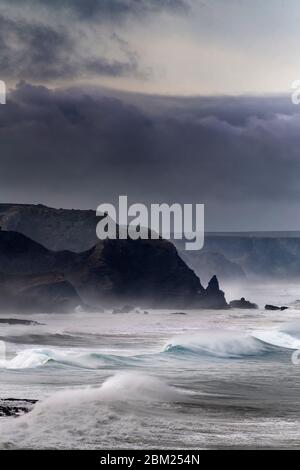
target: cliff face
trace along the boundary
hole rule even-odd
[[[203,251],[195,252],[188,252],[183,250],[183,243],[176,239],[175,244],[182,258],[195,272],[199,277],[207,282],[214,273],[223,281],[240,280],[247,277],[280,278],[300,278],[300,234],[298,233],[292,236],[288,234],[261,234],[206,234]],[[49,208],[42,205],[0,204],[0,225],[5,230],[16,231],[25,235],[49,249],[59,251],[68,250],[79,253],[91,249],[98,241],[96,237],[96,226],[99,220],[93,210],[74,210]]]
[[[82,305],[82,301],[73,285],[67,280],[63,274],[55,273],[50,273],[31,275],[9,275],[0,273],[0,311],[13,312],[63,313],[73,311],[78,305]]]
[[[67,250],[77,252],[81,252],[94,246],[97,241],[96,234],[96,226],[99,220],[93,210],[77,210],[59,209],[51,208],[41,205],[5,204],[0,204],[0,225],[3,230],[15,231],[23,234],[49,249],[58,251]]]
[[[18,275],[27,274],[41,274],[46,272],[55,271],[58,269],[66,270],[68,266],[72,267],[76,259],[73,253],[65,251],[66,252],[52,252],[40,244],[32,240],[26,236],[20,233],[12,231],[2,231],[0,233],[0,271],[6,274],[14,274]]]
[[[118,302],[137,302],[147,305],[169,306],[174,305],[179,306],[190,305],[198,300],[200,305],[200,298],[204,291],[199,280],[191,269],[182,261],[173,245],[165,240],[107,240],[98,243],[93,249],[88,252],[80,268],[70,277],[85,297],[90,296],[96,299],[109,300],[111,299]]]
[[[18,308],[22,307],[22,299],[28,310],[31,301],[36,311],[42,305],[44,311],[48,305],[52,312],[56,308],[65,310],[66,304],[73,307],[82,302],[92,305],[117,305],[128,302],[149,307],[224,308],[226,304],[223,293],[215,282],[206,291],[197,277],[178,255],[174,245],[164,240],[108,240],[99,242],[91,249],[79,254],[67,251],[53,252],[23,235],[12,231],[0,231],[0,262],[1,268],[0,287],[10,294]],[[2,300],[10,296],[2,295]]]

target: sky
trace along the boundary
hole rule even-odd
[[[8,90],[7,105],[0,105],[0,193],[2,202],[41,203],[57,207],[92,208],[103,202],[116,202],[119,195],[126,194],[132,202],[205,203],[207,230],[299,230],[300,162],[300,107],[291,103],[291,84],[300,78],[299,30],[300,4],[295,0],[119,0],[0,0],[0,80],[5,80]]]

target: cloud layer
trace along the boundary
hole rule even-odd
[[[218,207],[215,218],[227,207],[240,207],[241,213],[246,205],[256,205],[259,213],[266,206],[290,205],[300,197],[299,174],[300,116],[298,107],[290,104],[287,97],[251,98],[169,98],[122,94],[116,95],[97,89],[83,92],[78,89],[52,91],[44,87],[21,84],[10,95],[6,106],[0,107],[0,146],[1,162],[0,183],[3,200],[33,201],[72,207],[96,207],[97,203],[114,201],[119,194],[128,194],[134,201],[201,202]]]
[[[185,11],[186,6],[183,0],[144,0],[140,1],[132,0],[22,0],[2,0],[0,8],[0,62],[1,78],[11,82],[21,80],[30,80],[34,82],[68,81],[76,79],[87,80],[102,77],[133,77],[139,79],[146,79],[150,69],[144,71],[139,63],[139,57],[134,48],[122,36],[122,25],[126,20],[142,18],[148,15],[157,14],[164,11],[181,12]]]
[[[188,7],[188,2],[185,0],[3,0],[6,4],[20,6],[26,4],[32,7],[49,9],[76,13],[81,19],[91,19],[114,20],[129,16],[143,15],[151,13],[155,13],[166,10],[171,10],[180,12],[185,11]]]

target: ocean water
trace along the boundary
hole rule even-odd
[[[13,315],[14,318],[32,319],[42,325],[0,325],[0,339],[6,342],[7,357],[0,359],[0,398],[39,399],[31,412],[20,417],[0,418],[0,449],[53,449],[116,449],[155,448],[161,449],[293,448],[300,448],[300,365],[292,364],[291,355],[300,345],[300,285],[255,285],[247,287],[225,286],[228,300],[244,296],[260,304],[259,310],[187,311],[151,310],[146,313],[142,310],[126,314],[76,312],[68,315]],[[265,302],[290,306],[286,311],[264,311]]]

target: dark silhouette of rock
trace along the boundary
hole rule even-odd
[[[80,255],[65,251],[59,252],[54,252],[49,250],[43,246],[20,233],[12,231],[0,231],[0,272],[6,275],[18,275],[16,276],[35,274],[42,274],[52,272],[64,272],[75,268],[76,262],[80,260]]]
[[[37,402],[37,400],[6,398],[8,399],[0,399],[0,417],[6,417],[19,416],[23,414],[27,413],[32,410],[32,409]]]
[[[48,313],[55,312],[60,313],[71,312],[79,305],[84,305],[84,303],[70,282],[66,280],[63,274],[55,273],[50,273],[33,274],[19,276],[15,275],[8,275],[0,274],[0,309],[10,312],[31,312]]]
[[[214,293],[218,291],[219,291],[219,283],[217,278],[216,275],[213,275],[213,276],[209,282],[206,291],[208,293]]]
[[[20,307],[27,310],[39,311],[48,313],[57,312],[63,313],[72,311],[83,302],[82,301],[72,284],[63,277],[58,275],[51,279],[51,278],[47,280],[38,278],[35,283],[21,292],[22,299]]]
[[[239,300],[234,300],[229,303],[230,308],[247,309],[256,309],[258,308],[257,304],[251,302],[244,299],[246,298],[243,297]]]
[[[203,307],[206,308],[220,309],[227,308],[228,306],[226,302],[224,292],[220,290],[219,285],[218,278],[214,275],[209,282],[207,287],[203,294],[202,293],[203,298],[202,303]]]
[[[264,278],[300,277],[300,239],[299,232],[282,232],[281,234],[269,232],[262,233],[210,233],[206,234],[204,249],[198,252],[189,252],[182,250],[180,241],[174,241],[183,259],[205,283],[214,273],[221,280],[245,279],[245,276],[260,276]],[[0,224],[3,230],[16,231],[25,235],[51,250],[61,251],[68,250],[79,253],[92,248],[97,243],[96,232],[96,225],[100,221],[93,210],[77,210],[49,208],[43,205],[17,204],[0,204]]]
[[[271,305],[272,304],[268,304],[266,305],[265,306],[265,310],[275,311],[279,310],[283,311],[289,308],[290,307],[284,306],[280,306],[282,307]]]
[[[127,304],[138,305],[143,307],[191,305],[196,303],[200,304],[205,291],[196,275],[186,265],[178,255],[174,245],[164,240],[132,240],[109,240],[101,241],[91,250],[87,252],[81,266],[70,277],[80,294],[85,300],[90,299],[94,302],[100,302],[100,298],[107,303],[116,303],[120,306]]]
[[[62,209],[50,208],[43,205],[19,204],[0,204],[0,224],[3,230],[14,231],[21,233],[51,250],[61,251],[66,250],[77,252],[81,252],[91,248],[97,243],[96,231],[96,226],[100,219],[96,215],[95,210],[84,210]]]
[[[44,325],[44,324],[31,320],[20,319],[12,318],[1,318],[0,320],[0,324],[17,325],[24,325],[29,326],[33,325],[38,326]]]
[[[205,290],[201,284],[199,279],[179,256],[175,247],[169,242],[162,239],[154,240],[110,240],[100,241],[91,249],[81,253],[75,253],[67,251],[55,252],[47,249],[40,244],[21,234],[10,231],[1,231],[0,236],[0,304],[10,310],[25,309],[29,311],[70,311],[78,305],[105,305],[119,307],[123,305],[138,305],[142,307],[223,308],[227,306],[223,292],[219,288],[218,280],[214,276]]]

